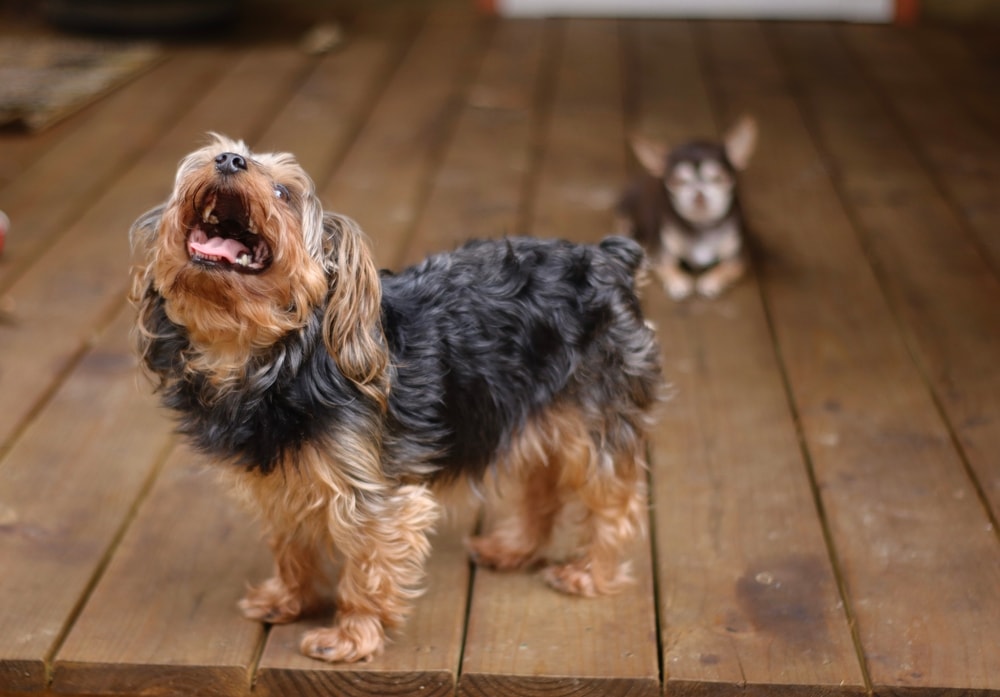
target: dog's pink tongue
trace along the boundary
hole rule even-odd
[[[190,240],[189,245],[192,251],[208,256],[212,256],[225,258],[229,262],[235,264],[237,259],[240,255],[248,252],[247,247],[236,240],[218,237],[213,237],[205,240]]]

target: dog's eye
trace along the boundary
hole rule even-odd
[[[274,189],[274,193],[277,198],[283,201],[288,202],[290,199],[290,194],[288,189],[283,185],[279,184],[275,184]]]

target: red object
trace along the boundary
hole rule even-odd
[[[9,219],[3,211],[0,211],[0,254],[2,254],[6,236],[10,228],[10,223]]]
[[[919,0],[895,0],[895,20],[897,24],[906,25],[913,25],[919,20]]]

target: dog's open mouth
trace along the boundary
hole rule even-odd
[[[197,206],[187,239],[189,257],[194,262],[202,265],[247,273],[259,273],[268,267],[272,259],[272,252],[266,241],[254,229],[241,196],[222,192],[213,192],[206,195]]]

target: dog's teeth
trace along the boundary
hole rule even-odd
[[[251,264],[251,258],[248,252],[240,255],[235,261],[240,265],[246,267]]]

